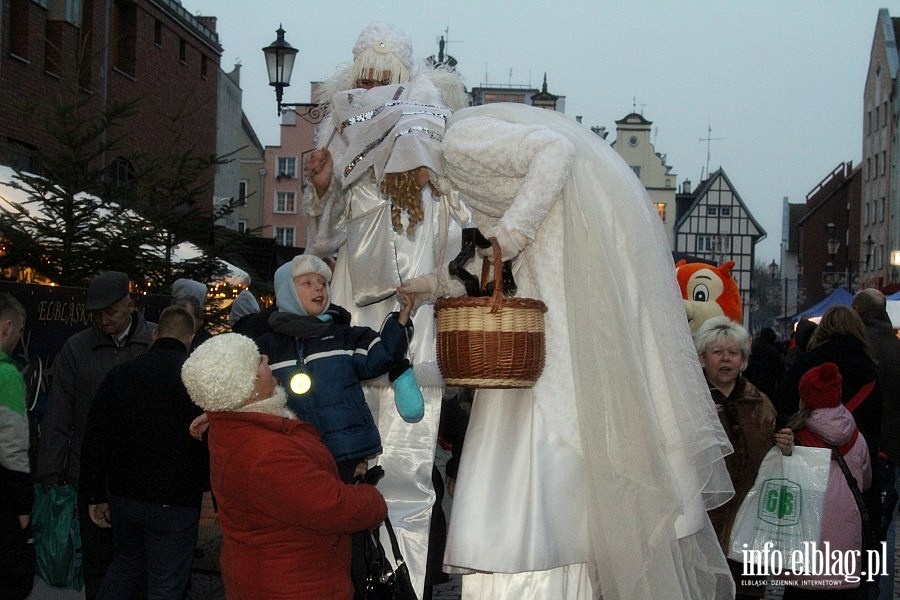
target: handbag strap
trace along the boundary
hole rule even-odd
[[[861,518],[861,523],[863,531],[863,538],[864,544],[867,533],[871,532],[871,520],[868,508],[864,500],[856,479],[851,472],[840,450],[834,446],[828,446],[832,452],[832,457],[836,460],[844,475],[858,508]]]
[[[396,565],[398,567],[405,562],[400,552],[399,545],[396,535],[390,521],[389,517],[386,516],[384,522],[385,527],[389,536]]]
[[[876,380],[872,380],[862,386],[852,398],[847,402],[845,406],[851,413],[855,411],[869,395],[875,386]]]

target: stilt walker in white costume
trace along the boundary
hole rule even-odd
[[[459,107],[465,104],[465,91],[460,78],[452,72],[430,69],[413,64],[410,38],[392,26],[375,23],[363,30],[353,50],[354,62],[322,86],[322,98],[330,99],[329,114],[317,130],[318,151],[310,159],[306,173],[311,183],[304,205],[310,220],[306,252],[326,257],[338,252],[332,285],[334,301],[350,310],[353,324],[380,327],[385,317],[398,306],[393,292],[401,282],[433,272],[460,251],[460,225],[469,219],[466,211],[433,193],[427,179],[440,169],[440,142],[449,105]],[[378,425],[384,451],[377,461],[387,473],[378,487],[384,495],[414,587],[423,595],[431,513],[435,497],[431,478],[443,386],[436,362],[432,305],[421,305],[413,317],[414,334],[408,351],[414,375],[425,401],[424,416],[417,422],[406,422],[395,405],[395,390],[386,377],[364,384],[365,395]],[[398,203],[382,185],[386,172],[405,172],[415,168],[418,176],[416,202]],[[388,114],[362,110],[373,102],[385,108],[407,107]],[[383,215],[389,215],[388,228],[379,227]],[[355,233],[367,228],[370,237],[359,238]]]
[[[645,191],[626,163],[600,138],[558,113],[513,104],[492,104],[458,110],[450,119],[444,141],[444,178],[436,183],[440,191],[462,193],[481,232],[498,239],[504,259],[511,259],[519,296],[542,299],[546,304],[546,361],[543,374],[532,389],[477,390],[457,479],[444,569],[463,573],[463,598],[484,600],[565,599],[648,600],[703,600],[734,597],[733,582],[705,510],[723,504],[733,493],[723,458],[731,449],[718,420],[692,344],[662,227]],[[418,289],[420,280],[405,284]]]

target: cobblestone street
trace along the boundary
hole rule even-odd
[[[225,595],[218,564],[221,533],[208,493],[205,498],[201,518],[198,546],[199,550],[194,562],[191,588],[187,598],[191,600],[224,600]],[[28,600],[70,600],[83,599],[85,594],[68,590],[61,590],[49,587],[37,579],[37,585]],[[450,581],[434,587],[432,600],[459,600],[461,596],[461,576],[451,576]],[[781,588],[770,588],[766,596],[766,600],[781,600],[782,592]],[[893,600],[900,600],[900,577],[895,574]],[[444,507],[449,519],[452,512],[452,499],[445,498]],[[442,468],[447,457],[438,452],[438,465]],[[900,560],[900,548],[895,541],[894,555]]]

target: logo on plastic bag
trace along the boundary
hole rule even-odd
[[[776,526],[793,526],[799,524],[802,502],[802,489],[799,484],[787,479],[780,478],[765,480],[762,486],[758,506],[758,518],[763,521]]]

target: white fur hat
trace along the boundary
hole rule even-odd
[[[401,83],[409,80],[413,67],[412,44],[411,39],[403,32],[392,24],[373,22],[362,30],[353,49],[355,80],[371,77],[370,72],[377,78],[390,73],[390,83]]]
[[[181,374],[182,380],[193,402],[206,411],[231,411],[239,408],[249,401],[254,388],[259,362],[260,354],[254,341],[244,335],[233,333],[225,333],[214,336],[196,348],[190,355],[183,365]]]
[[[316,273],[320,275],[330,284],[332,276],[332,272],[329,266],[320,258],[314,255],[308,254],[301,254],[294,257],[291,262],[291,278],[310,273]]]

